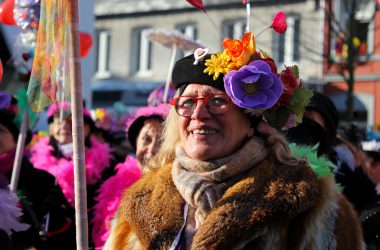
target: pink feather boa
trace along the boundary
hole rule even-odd
[[[103,183],[99,190],[99,195],[95,198],[98,203],[94,208],[94,212],[93,229],[92,234],[96,248],[97,249],[102,249],[110,233],[110,228],[111,222],[116,212],[123,195],[123,191],[130,186],[141,177],[141,170],[138,165],[136,159],[131,157],[127,157],[124,163],[120,163],[116,166],[117,172],[114,176],[110,177],[107,181]]]
[[[73,161],[64,158],[58,159],[51,154],[53,147],[49,143],[49,137],[42,137],[31,149],[31,155],[30,160],[34,167],[38,169],[44,170],[55,176],[67,200],[72,207],[74,207],[74,168]],[[86,148],[85,151],[86,176],[87,184],[91,185],[97,183],[102,177],[102,172],[110,165],[111,151],[108,144],[102,143],[93,137],[90,138],[91,148]]]

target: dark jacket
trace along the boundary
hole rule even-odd
[[[25,156],[22,162],[20,175],[16,193],[20,201],[23,214],[22,221],[32,226],[27,231],[14,233],[12,235],[12,239],[15,249],[25,249],[32,246],[39,250],[42,249],[75,249],[75,228],[74,211],[70,208],[63,195],[59,187],[55,182],[55,178],[47,172],[34,168]],[[48,231],[44,233],[46,218],[49,217],[49,224]],[[11,171],[7,175],[10,182],[12,171]]]

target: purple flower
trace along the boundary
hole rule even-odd
[[[226,74],[224,78],[224,84],[226,92],[231,98],[236,105],[242,108],[264,109],[271,108],[277,101],[283,93],[283,85],[279,78],[271,72],[270,66],[265,62],[261,60],[255,60],[237,70],[233,70]]]

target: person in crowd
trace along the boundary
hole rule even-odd
[[[368,156],[369,160],[367,166],[368,174],[371,180],[375,186],[376,194],[377,194],[376,201],[371,204],[364,209],[361,214],[361,218],[364,236],[367,247],[368,250],[380,249],[380,141],[374,140],[370,140],[366,141],[363,141],[363,149]]]
[[[338,192],[332,175],[317,176],[306,160],[294,157],[291,153],[285,138],[264,120],[265,111],[270,112],[285,91],[283,83],[274,71],[273,60],[262,53],[256,52],[253,33],[246,33],[241,41],[226,38],[223,42],[225,51],[210,55],[201,50],[176,62],[172,75],[172,80],[178,96],[171,101],[172,107],[165,123],[163,142],[158,153],[148,164],[152,170],[126,190],[105,249],[297,249],[364,249],[361,228],[355,211],[344,197]]]
[[[50,174],[44,171],[34,168],[28,159],[27,152],[24,152],[22,160],[16,192],[19,198],[23,214],[21,218],[22,222],[31,226],[25,231],[14,232],[11,236],[14,249],[27,249],[31,248],[42,249],[75,249],[75,230],[74,215],[65,199],[61,190],[56,184],[55,178]],[[0,172],[7,177],[8,183],[10,183],[13,171],[13,166],[16,155],[16,148],[19,131],[19,129],[14,122],[16,115],[13,108],[8,109],[6,105],[1,105],[0,114]],[[30,139],[27,138],[26,145]],[[6,99],[10,100],[10,97]]]
[[[169,108],[169,104],[159,104],[158,106],[152,107],[144,107],[138,108],[132,117],[126,121],[127,135],[128,141],[134,150],[136,157],[128,156],[123,163],[116,165],[117,173],[102,184],[99,190],[99,195],[96,197],[97,203],[94,209],[93,237],[95,241],[95,247],[101,250],[109,235],[110,225],[122,197],[123,191],[140,178],[142,173],[147,171],[146,164],[157,152],[160,145],[162,132],[162,124],[167,115]]]
[[[311,99],[305,108],[305,111],[302,119],[302,123],[297,126],[286,131],[286,136],[289,141],[302,144],[313,146],[318,144],[318,155],[326,155],[331,160],[335,161],[336,155],[334,148],[337,131],[338,121],[338,112],[333,102],[327,96],[322,93],[314,91]]]
[[[362,142],[365,141],[365,132],[360,130],[356,125],[351,125],[350,127],[342,131],[338,131],[337,136],[337,141],[335,149],[337,153],[337,165],[336,180],[343,188],[343,193],[355,207],[359,214],[367,207],[377,201],[377,196],[374,183],[371,180],[367,170],[368,156],[362,148]]]
[[[52,104],[49,108],[47,112],[49,127],[49,132],[50,136],[40,138],[31,148],[31,155],[30,160],[34,167],[48,172],[54,175],[65,196],[66,200],[70,204],[71,208],[75,208],[74,199],[74,170],[73,153],[72,124],[71,115],[60,114],[70,110],[70,104],[66,102]],[[95,201],[96,192],[103,181],[114,174],[111,149],[108,144],[101,142],[91,135],[94,124],[89,112],[83,107],[84,132],[85,142],[85,161],[87,188],[87,197],[88,221],[92,221],[92,209],[96,202]],[[89,241],[92,246],[93,242],[90,237]]]
[[[20,218],[22,215],[21,207],[20,209],[17,205],[19,201],[15,193],[10,190],[8,186],[8,179],[0,172],[0,201],[1,199],[0,206],[0,243],[1,249],[8,250],[12,250],[14,249],[11,237],[13,231],[17,232],[21,231],[25,231],[31,226],[20,222]]]
[[[344,133],[337,133],[338,121],[338,113],[336,107],[329,97],[322,93],[314,92],[312,98],[308,105],[306,106],[302,123],[297,126],[286,131],[286,136],[289,141],[300,144],[304,144],[312,146],[317,145],[317,151],[319,155],[325,155],[332,162],[336,165],[335,174],[336,181],[343,189],[343,193],[354,206],[358,213],[366,206],[373,202],[373,196],[374,192],[373,185],[361,167],[364,154],[360,154],[361,149],[354,146],[350,141],[357,140],[358,136],[354,136],[354,130],[348,130]],[[363,196],[364,192],[368,195]]]

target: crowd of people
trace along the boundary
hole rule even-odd
[[[289,68],[279,73],[272,58],[255,50],[253,36],[247,33],[241,41],[229,40],[223,42],[224,53],[190,55],[175,62],[172,74],[173,91],[169,92],[170,104],[162,102],[162,96],[150,97],[148,106],[138,108],[129,115],[125,122],[125,141],[130,147],[126,151],[107,128],[93,118],[87,109],[83,108],[87,199],[90,249],[379,249],[380,191],[380,139],[366,138],[366,133],[354,125],[347,128],[339,127],[338,113],[330,98],[319,92],[301,92],[307,100],[301,114],[289,115],[287,122],[278,127],[278,116],[273,116],[290,100],[294,90],[284,83],[284,75],[293,80],[300,92],[303,87]],[[70,109],[70,103],[53,103],[47,111],[48,135],[42,136],[35,131],[28,131],[16,190],[9,190],[16,154],[16,148],[20,127],[14,122],[17,112],[17,100],[6,92],[0,92],[0,248],[8,250],[29,249],[76,249],[75,233],[74,172],[71,115],[62,115]],[[235,51],[238,46],[228,46],[240,41],[245,51]]]

